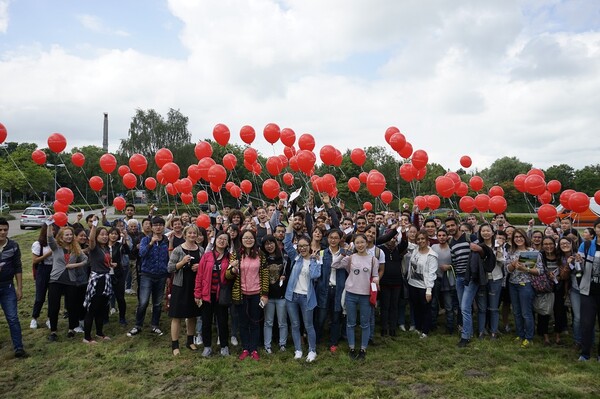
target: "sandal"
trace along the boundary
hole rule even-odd
[[[188,335],[187,337],[186,344],[186,348],[187,348],[193,351],[197,351],[198,349],[198,348],[194,343],[194,336],[192,335]]]
[[[180,355],[180,351],[179,348],[174,349],[172,350],[173,356],[178,356]]]

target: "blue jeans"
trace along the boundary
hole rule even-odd
[[[307,309],[307,296],[301,294],[293,293],[292,301],[286,301],[287,312],[290,318],[292,327],[292,335],[295,351],[302,351],[301,343],[300,324],[300,313],[302,314],[302,318],[308,337],[309,351],[316,352],[316,334],[313,322],[313,309]]]
[[[477,298],[478,310],[478,314],[479,334],[483,333],[485,327],[486,315],[486,311],[490,311],[490,333],[494,334],[498,334],[499,316],[499,310],[500,294],[502,283],[502,279],[492,281],[491,279],[486,286],[480,288]]]
[[[265,348],[270,348],[271,346],[273,325],[275,312],[277,312],[277,317],[279,329],[279,346],[285,346],[287,341],[288,330],[287,315],[286,302],[285,298],[277,299],[270,298],[264,310],[265,311],[264,330],[264,344]]]
[[[570,290],[570,299],[572,308],[573,318],[573,335],[575,343],[581,344],[582,335],[581,334],[581,296],[580,291],[573,287]]]
[[[32,318],[36,319],[40,316],[41,310],[43,305],[46,300],[50,278],[50,274],[52,269],[52,265],[46,265],[42,263],[37,265],[37,274],[35,280],[35,300],[32,313]]]
[[[463,325],[463,329],[461,334],[461,338],[466,339],[471,339],[473,332],[473,325],[472,310],[473,302],[478,292],[479,288],[479,284],[474,281],[470,281],[468,285],[463,287],[463,291],[461,303],[460,307],[462,316]],[[458,277],[457,279],[457,288],[458,286]]]
[[[142,328],[144,323],[145,315],[149,302],[151,295],[152,297],[152,313],[151,326],[158,328],[162,309],[162,303],[164,295],[166,281],[166,277],[153,277],[143,274],[140,275],[138,299],[139,301],[136,311],[136,326]]]
[[[361,343],[361,349],[365,349],[367,348],[370,335],[370,319],[372,311],[372,307],[370,304],[370,295],[358,295],[347,291],[345,300],[346,304],[347,322],[347,336],[348,344],[351,349],[355,349],[355,328],[357,320],[357,311],[360,311]]]
[[[465,283],[464,274],[460,275],[456,275],[456,292],[458,300],[459,308],[461,308],[462,300],[465,288]],[[457,325],[463,326],[462,313],[458,312],[458,316]]]
[[[532,340],[534,336],[534,328],[533,303],[535,296],[535,292],[530,283],[523,284],[525,285],[509,283],[509,289],[515,322],[516,332],[518,336],[522,339]]]
[[[459,308],[459,304],[456,289],[452,289],[448,291],[442,291],[445,312],[446,322],[446,331],[451,334],[454,332],[454,317]]]
[[[18,316],[16,291],[12,282],[4,282],[0,284],[0,303],[6,318],[9,328],[14,350],[24,349],[23,348],[21,328]]]
[[[241,304],[236,304],[235,307],[238,314],[239,320],[240,334],[242,349],[251,352],[256,351],[258,348],[260,329],[260,323],[262,314],[262,310],[259,305],[260,299],[260,295],[257,294],[253,295],[243,295],[242,302]],[[223,338],[228,339],[227,334]]]

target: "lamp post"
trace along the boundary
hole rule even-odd
[[[64,168],[67,165],[60,163],[62,164],[57,164],[47,163],[46,166],[51,168],[53,167],[55,172],[54,175],[54,200],[56,200],[57,184],[57,168],[60,167]]]

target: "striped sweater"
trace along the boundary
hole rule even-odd
[[[451,255],[451,261],[454,271],[456,275],[465,275],[468,264],[470,255],[470,241],[467,239],[466,234],[463,233],[458,240],[452,238],[451,242],[449,243]]]
[[[241,268],[237,268],[240,272],[237,274],[233,273],[232,267],[228,267],[226,274],[226,278],[229,280],[234,279],[232,290],[232,300],[234,304],[239,304],[242,302],[241,273]],[[269,288],[269,271],[267,265],[266,258],[262,252],[259,253],[260,259],[260,267],[259,271],[260,281],[260,296],[268,296]],[[234,251],[230,255],[229,261],[230,263],[237,259],[239,255],[238,253]]]

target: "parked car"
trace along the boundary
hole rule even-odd
[[[23,212],[20,219],[20,228],[24,229],[27,227],[32,227],[37,228],[42,226],[47,218],[52,215],[52,211],[48,208],[44,207],[27,207]]]
[[[10,211],[10,206],[7,204],[3,204],[0,208],[0,213],[9,213]]]

